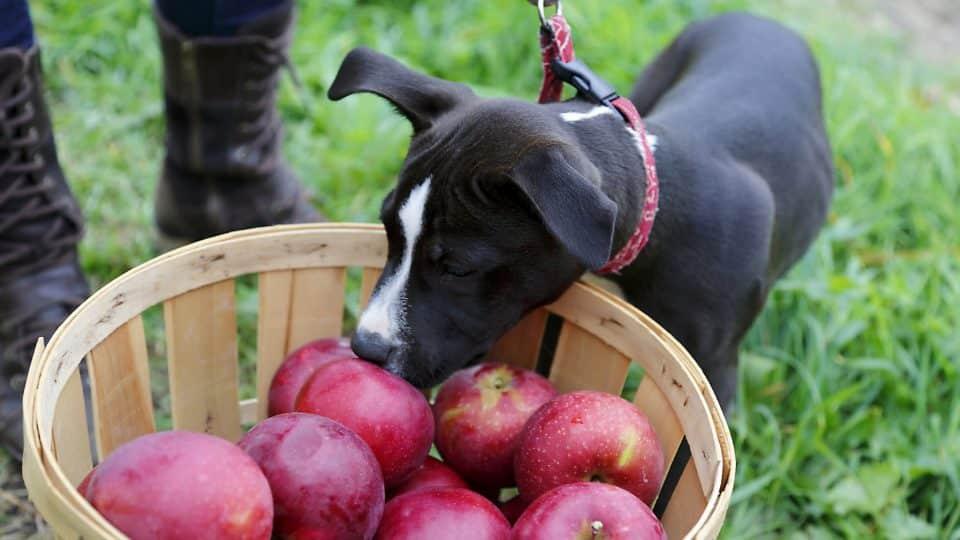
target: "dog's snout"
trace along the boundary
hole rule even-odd
[[[361,358],[370,362],[383,366],[387,361],[393,348],[392,344],[379,335],[361,330],[358,330],[351,339],[351,347],[356,355]]]

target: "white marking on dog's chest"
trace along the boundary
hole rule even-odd
[[[560,113],[560,116],[565,122],[572,123],[590,119],[609,114],[613,114],[613,110],[605,106],[597,106],[584,113],[576,112],[568,112]]]
[[[597,106],[586,112],[568,112],[560,113],[560,118],[569,123],[574,123],[614,113],[612,108],[604,106]],[[638,133],[626,126],[627,131],[633,139],[638,149],[643,154],[642,146]],[[647,143],[649,144],[651,151],[655,151],[658,140],[656,136],[648,132],[646,134]]]
[[[391,344],[399,343],[399,335],[405,328],[406,297],[404,292],[410,273],[414,251],[422,229],[425,208],[432,178],[428,176],[422,183],[411,191],[407,199],[401,206],[398,214],[404,238],[404,251],[400,263],[393,274],[379,288],[360,318],[359,329],[376,334]]]
[[[638,133],[629,127],[625,127],[626,130],[633,140],[641,156],[644,154],[643,145],[640,137]],[[645,137],[651,152],[655,152],[657,146],[658,140],[657,136],[645,131]]]

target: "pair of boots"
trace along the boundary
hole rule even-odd
[[[166,155],[156,192],[155,217],[162,246],[172,246],[232,230],[271,224],[315,221],[320,219],[299,181],[280,155],[281,127],[275,106],[277,82],[291,39],[293,7],[266,14],[229,38],[188,38],[155,13],[164,63],[164,90],[166,125]],[[27,370],[37,337],[49,337],[58,325],[90,292],[79,266],[76,247],[83,231],[83,220],[58,161],[48,110],[44,101],[40,55],[36,45],[29,50],[0,48],[0,441],[18,458],[22,452],[21,400]]]

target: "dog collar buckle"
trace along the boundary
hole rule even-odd
[[[598,104],[614,108],[613,103],[619,96],[616,90],[608,83],[591,70],[586,64],[579,60],[574,60],[567,62],[554,58],[550,65],[553,72],[558,79],[574,87],[583,96]]]

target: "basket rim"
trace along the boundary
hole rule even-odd
[[[57,405],[40,403],[41,390],[47,378],[52,377],[54,386],[59,373],[49,373],[54,354],[59,352],[66,333],[86,311],[103,302],[133,280],[173,262],[210,249],[253,238],[276,235],[277,239],[301,233],[333,233],[358,234],[383,233],[382,225],[366,223],[312,223],[308,224],[281,225],[238,231],[206,239],[157,256],[125,272],[96,291],[65,319],[47,343],[39,340],[28,375],[23,400],[24,430],[24,475],[30,497],[42,512],[60,513],[72,510],[90,528],[84,533],[92,533],[98,536],[123,538],[123,534],[107,522],[73,487],[55,456],[52,435],[52,411],[47,415],[51,420],[45,426],[38,411],[42,408],[51,409]],[[731,434],[715,396],[700,368],[679,342],[645,314],[624,300],[581,280],[571,288],[581,288],[613,304],[647,327],[661,344],[672,351],[682,368],[697,385],[697,392],[705,402],[710,418],[714,443],[720,449],[720,460],[713,491],[707,498],[707,505],[687,537],[699,537],[698,533],[719,528],[722,524],[733,490],[736,462]],[[225,275],[220,279],[229,279],[248,272],[238,272],[233,275]],[[362,263],[354,263],[349,266],[370,266]],[[385,257],[385,251],[376,256]]]
[[[736,462],[732,437],[721,408],[713,390],[699,366],[685,348],[668,332],[649,316],[622,298],[594,284],[580,280],[570,288],[583,287],[589,294],[602,297],[607,301],[619,307],[627,314],[649,329],[663,346],[671,350],[674,357],[678,359],[680,366],[697,384],[698,394],[706,403],[713,429],[713,434],[720,453],[720,467],[716,469],[714,478],[716,489],[707,500],[707,505],[697,522],[693,526],[687,538],[697,538],[696,533],[710,529],[719,529],[725,517],[735,482]],[[556,302],[544,307],[549,311],[558,313],[556,306],[562,302],[562,298]]]
[[[677,356],[686,360],[688,365],[693,367],[689,372],[700,384],[700,391],[707,395],[711,417],[720,445],[722,465],[719,471],[718,496],[709,500],[701,518],[692,530],[702,529],[714,524],[719,528],[725,518],[735,483],[736,469],[735,449],[730,429],[713,389],[699,365],[677,339],[646,314],[622,298],[590,284],[600,294],[607,296],[610,301],[623,307],[630,313],[643,319],[650,329],[654,331]]]

